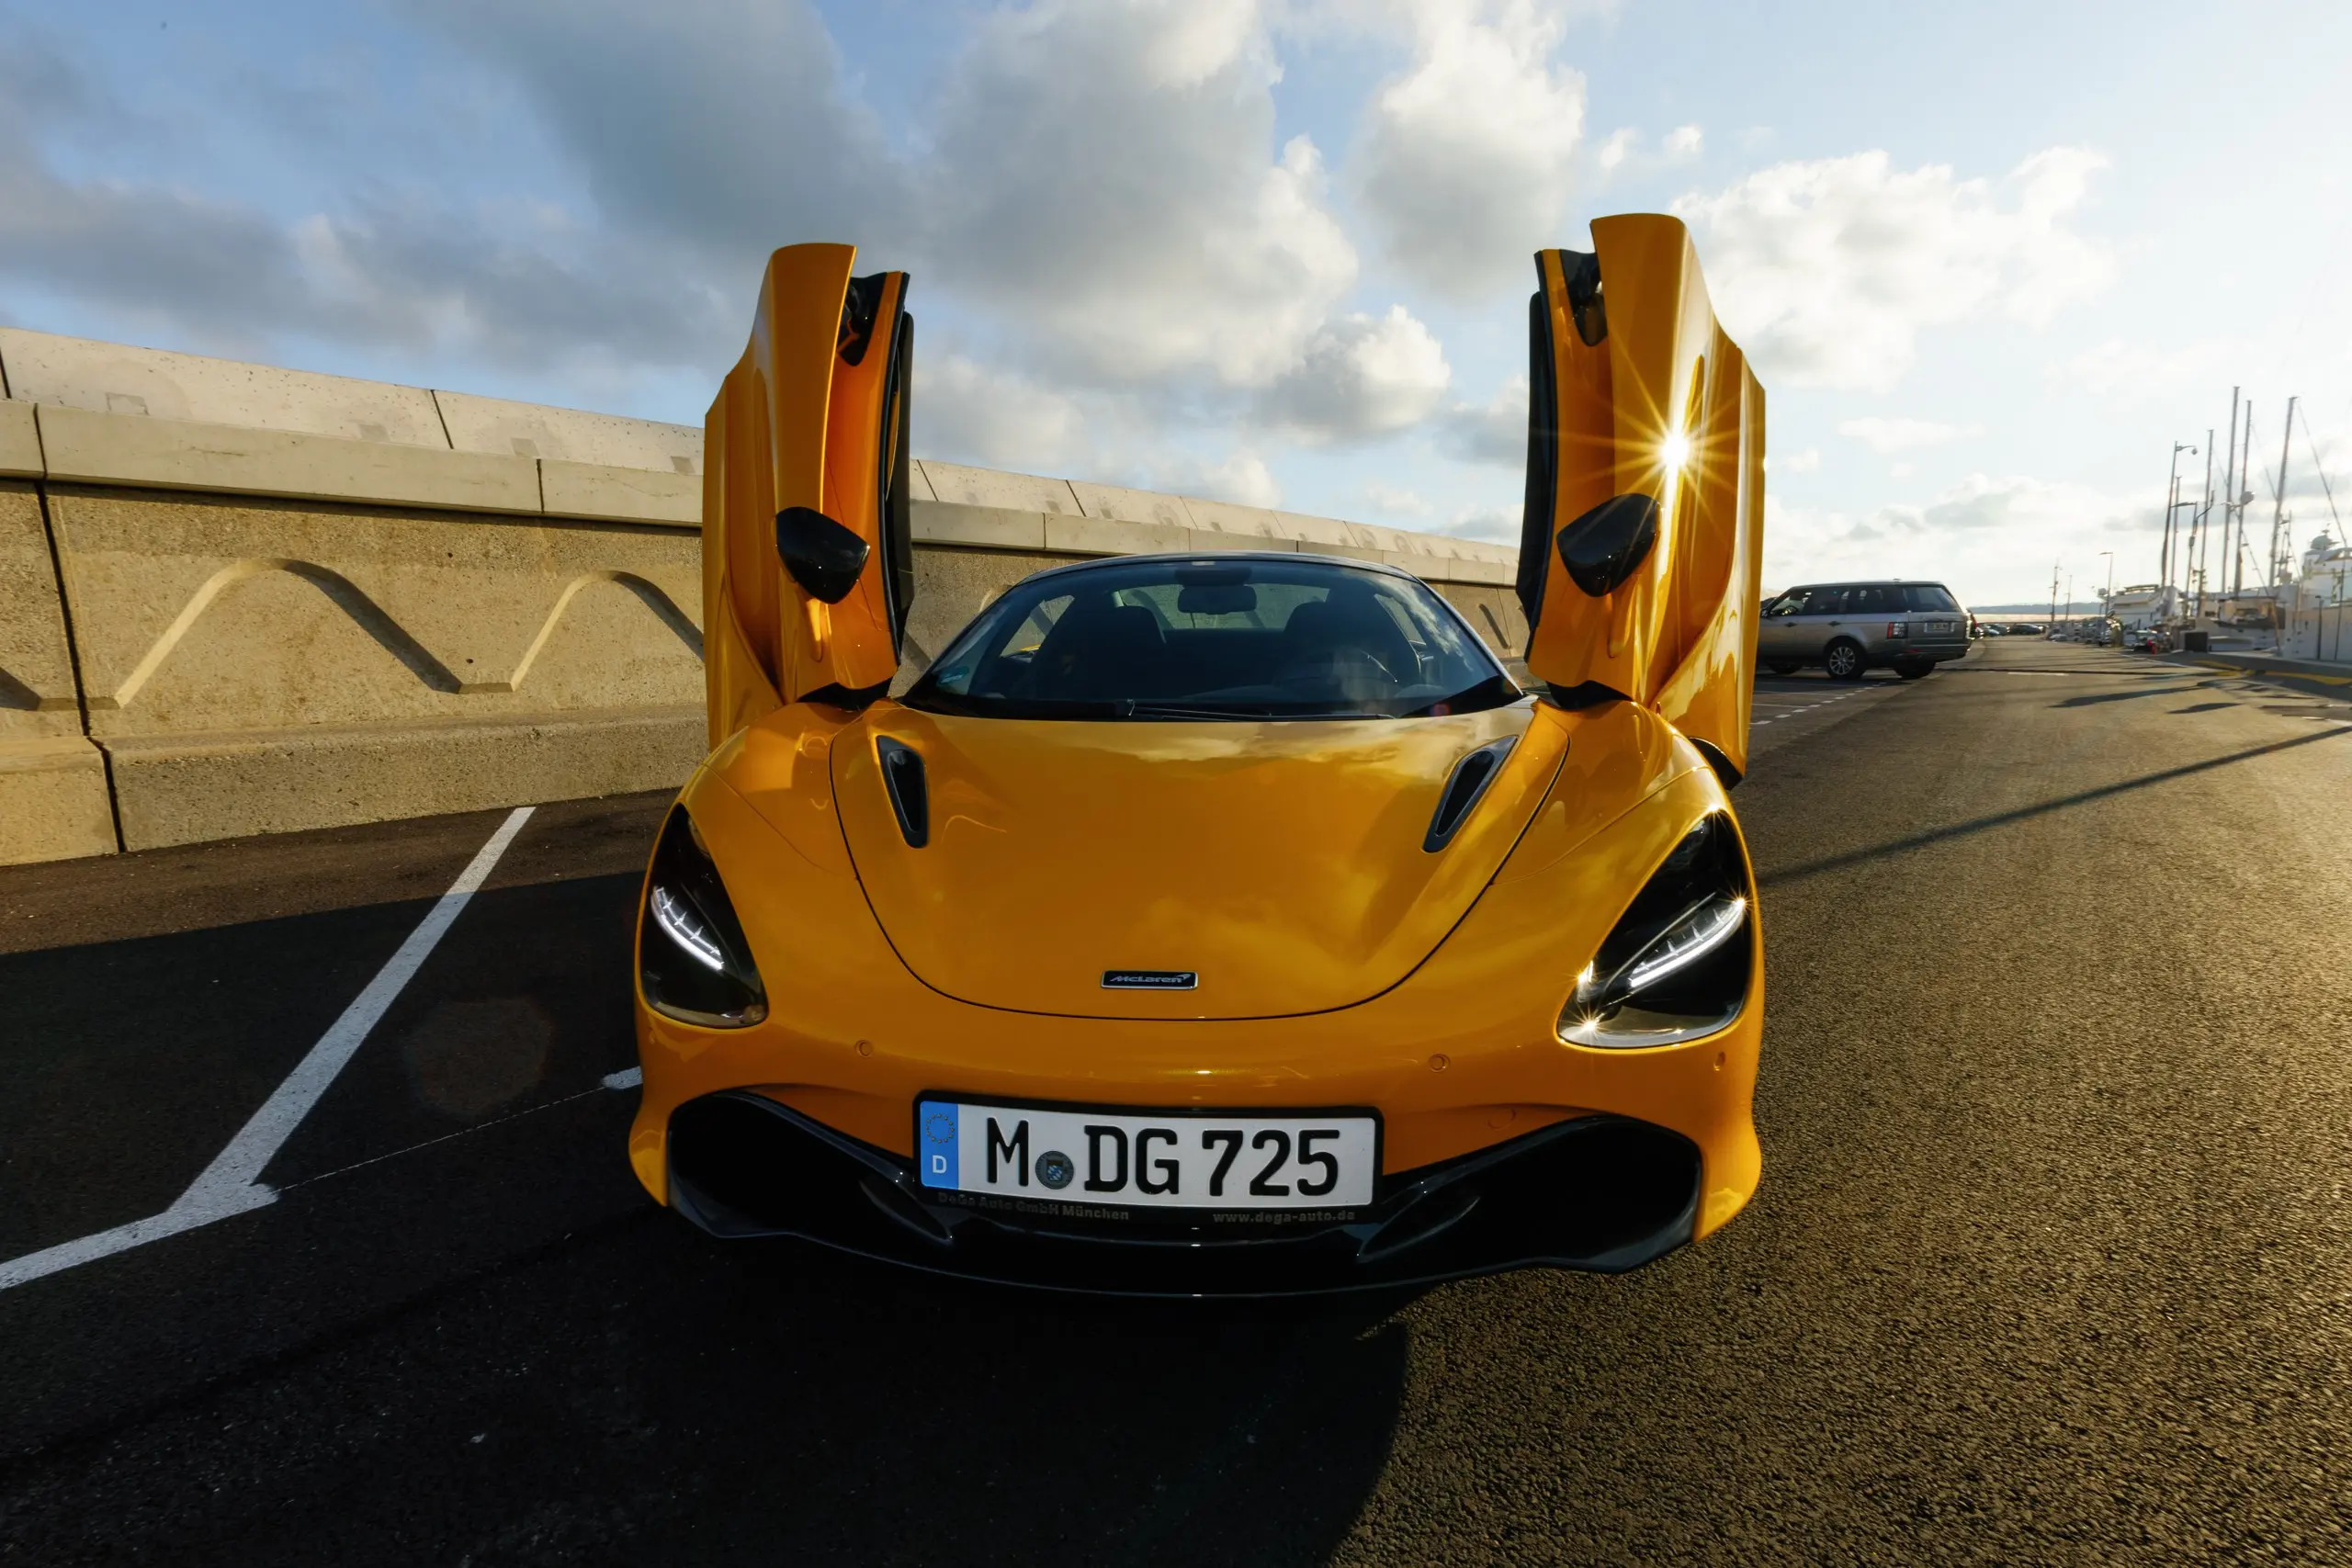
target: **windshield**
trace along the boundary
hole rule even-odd
[[[976,618],[906,695],[907,705],[933,711],[1020,718],[1188,719],[1396,717],[1472,711],[1513,702],[1522,695],[1459,617],[1418,580],[1325,559],[1148,558],[1046,573],[1016,585]]]

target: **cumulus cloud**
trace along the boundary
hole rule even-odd
[[[1382,237],[1386,253],[1408,275],[1431,289],[1457,298],[1474,298],[1522,273],[1534,249],[1561,243],[1584,111],[1584,78],[1553,60],[1563,31],[1558,15],[1528,0],[1419,0],[1412,11],[1413,48],[1408,66],[1375,90],[1350,157],[1349,174],[1359,201]]]
[[[1137,474],[1142,482],[1155,490],[1266,508],[1279,507],[1283,498],[1282,488],[1264,461],[1255,451],[1240,450],[1222,458],[1212,459],[1187,454],[1162,457],[1141,465]]]
[[[1837,428],[1839,434],[1860,441],[1881,454],[1891,454],[1945,443],[1978,433],[1976,427],[1903,417],[1868,416],[1842,421]]]
[[[1464,460],[1517,468],[1523,466],[1527,453],[1529,382],[1524,373],[1513,373],[1499,385],[1494,396],[1486,404],[1456,403],[1446,411],[1439,425],[1439,446],[1447,455]]]
[[[1438,406],[1452,378],[1440,342],[1400,304],[1380,318],[1354,312],[1328,322],[1308,340],[1299,365],[1274,382],[1261,406],[1265,415],[1312,442],[1358,440],[1391,434],[1419,423]]]
[[[1677,128],[1668,133],[1662,143],[1664,152],[1669,160],[1680,162],[1698,158],[1703,150],[1703,130],[1697,124],[1687,124]]]
[[[1028,378],[982,365],[958,353],[926,351],[917,355],[913,403],[921,427],[922,454],[989,465],[1055,468],[1092,458],[1086,420],[1076,399]]]
[[[1263,388],[1297,365],[1310,338],[1357,278],[1358,256],[1329,207],[1322,154],[1305,135],[1275,148],[1272,87],[1280,73],[1257,7],[1246,0],[1142,0],[1118,7],[1050,2],[984,17],[969,50],[952,65],[931,139],[938,153],[923,172],[924,245],[956,290],[1014,321],[1042,358],[1106,381],[1138,382],[1200,372],[1228,387]]]
[[[2062,305],[2100,289],[2113,272],[2107,252],[2068,228],[2105,158],[2083,148],[2058,147],[2032,154],[2000,180],[1959,179],[1947,164],[1900,171],[1884,152],[1772,165],[1715,194],[1685,196],[1672,207],[1699,233],[1719,312],[1765,373],[1797,384],[1884,390],[1901,378],[1922,330],[1992,310],[2031,324],[2044,323]]]

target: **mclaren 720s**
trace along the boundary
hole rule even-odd
[[[704,573],[710,753],[667,815],[647,872],[636,944],[642,1098],[628,1153],[651,1194],[716,1236],[789,1235],[932,1270],[1064,1289],[1171,1295],[1260,1294],[1394,1285],[1532,1265],[1623,1271],[1712,1232],[1748,1201],[1760,1169],[1750,1110],[1762,1024],[1761,941],[1750,863],[1727,795],[1747,761],[1762,504],[1762,391],[1714,320],[1686,231],[1669,217],[1598,220],[1594,252],[1542,251],[1530,315],[1532,410],[1519,592],[1531,629],[1520,679],[1439,592],[1396,567],[1291,551],[1112,556],[1038,571],[1003,591],[909,684],[899,671],[912,587],[908,450],[911,333],[902,273],[855,276],[849,246],[796,245],[773,255],[746,353],[707,420]]]

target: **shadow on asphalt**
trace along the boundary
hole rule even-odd
[[[2085,694],[2064,698],[2050,705],[2058,708],[2073,708],[2159,695],[2178,694],[2194,692],[2203,688],[2208,682],[2195,682],[2190,684],[2156,687],[2153,686],[2122,692]]]
[[[1757,876],[1759,887],[1778,887],[1815,875],[1869,863],[1951,840],[1966,837],[2071,807],[2176,780],[2247,760],[2352,734],[2352,725],[2323,730],[2085,790],[2041,803],[1980,818],[1871,847],[1834,855]]]
[[[1385,1467],[1408,1370],[1408,1330],[1385,1320],[1405,1296],[1218,1306],[1071,1298],[915,1277],[789,1242],[714,1244],[641,1201],[630,1211],[145,1414],[134,1426],[77,1438],[0,1469],[0,1557],[54,1564],[143,1557],[250,1562],[834,1562],[865,1565],[958,1562],[1322,1562],[1344,1536]],[[92,1474],[107,1475],[119,1506],[92,1510]]]

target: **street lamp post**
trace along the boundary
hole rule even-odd
[[[2098,552],[2108,561],[2108,573],[2107,585],[2101,593],[2102,608],[2100,640],[2102,646],[2106,644],[2108,633],[2108,623],[2113,619],[2112,611],[2114,552],[2110,550]]]
[[[2172,581],[2174,520],[2180,504],[2178,495],[2177,457],[2184,451],[2196,454],[2196,446],[2176,442],[2173,446],[2167,502],[2164,525],[2164,540],[2161,563],[2161,586],[2158,604],[2159,613],[2168,615],[2165,601],[2169,597]]]

